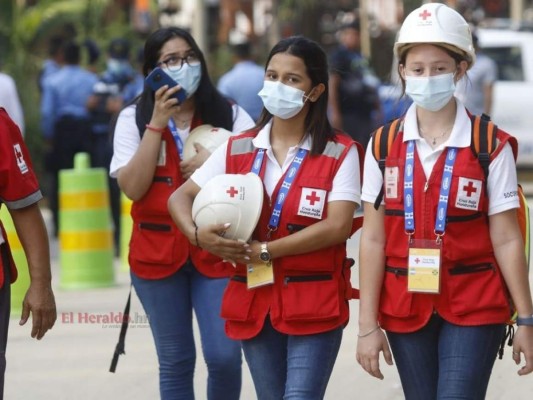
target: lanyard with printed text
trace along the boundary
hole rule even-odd
[[[274,231],[278,228],[282,207],[290,188],[299,169],[308,151],[305,149],[300,148],[293,160],[285,176],[277,196],[269,223],[268,227],[269,233]],[[253,165],[250,171],[258,175],[260,171],[264,158],[265,149],[259,149],[257,153]]]
[[[177,130],[177,128],[175,122],[170,117],[169,121],[168,126],[171,132],[177,146],[180,159],[183,159],[183,142]]]
[[[445,164],[441,184],[435,224],[435,233],[437,236],[437,242],[440,243],[440,237],[444,234],[446,222],[447,208],[451,183],[453,168],[456,158],[457,152],[456,148],[450,147],[447,151]],[[406,153],[406,163],[404,175],[404,195],[405,213],[404,222],[405,232],[411,236],[414,232],[415,225],[414,216],[414,196],[413,192],[414,174],[414,153],[415,145],[413,140],[408,142]]]

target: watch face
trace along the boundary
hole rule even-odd
[[[263,252],[261,253],[260,254],[260,259],[265,262],[270,260],[270,256],[268,252]]]

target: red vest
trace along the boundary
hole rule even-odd
[[[408,240],[404,226],[404,202],[403,198],[406,145],[403,141],[403,131],[399,133],[386,160],[386,168],[398,168],[397,196],[392,198],[385,193],[386,269],[380,300],[380,324],[384,329],[396,332],[411,332],[419,329],[425,325],[434,311],[450,322],[459,325],[475,325],[503,323],[508,320],[510,313],[507,290],[492,248],[488,223],[488,197],[486,193],[486,178],[478,160],[469,147],[459,149],[454,166],[447,211],[447,220],[441,248],[441,267],[440,294],[411,293],[407,291],[407,270]],[[421,163],[415,150],[414,171],[414,210],[415,226],[414,239],[435,239],[434,228],[442,176],[446,154],[446,149],[438,159],[427,182]],[[492,157],[496,157],[510,136],[500,130],[497,135],[500,144]]]
[[[132,204],[131,214],[133,221],[132,235],[130,242],[129,263],[133,272],[138,276],[145,279],[160,279],[169,276],[181,268],[190,257],[196,268],[203,274],[210,277],[226,277],[230,275],[233,269],[231,265],[222,262],[220,258],[213,255],[192,245],[176,226],[172,220],[168,211],[167,202],[170,195],[185,181],[181,175],[179,166],[180,160],[174,139],[168,127],[162,135],[162,144],[164,164],[156,167],[152,184],[146,194],[139,200]]]
[[[328,331],[347,323],[349,315],[347,299],[351,298],[350,269],[346,257],[346,244],[342,243],[334,246],[304,254],[274,259],[274,284],[248,290],[246,283],[246,269],[244,265],[237,265],[236,274],[231,280],[224,294],[221,314],[226,320],[226,332],[231,339],[248,339],[259,334],[268,313],[275,329],[286,334],[312,334]],[[317,156],[307,155],[294,180],[284,203],[278,228],[267,240],[267,225],[272,212],[269,199],[265,197],[262,213],[252,239],[262,241],[274,240],[291,234],[306,227],[319,222],[327,217],[327,197],[323,199],[324,205],[321,217],[317,218],[298,215],[300,200],[313,195],[324,196],[331,190],[333,179],[353,142],[349,137],[337,135],[335,141],[329,141],[323,153]],[[251,143],[257,132],[250,132],[229,139],[226,169],[228,173],[249,173],[257,151]],[[281,179],[271,197],[276,198],[283,180]],[[260,175],[264,175],[264,166]]]

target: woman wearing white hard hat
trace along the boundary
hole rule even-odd
[[[222,294],[232,269],[218,258],[189,243],[186,237],[177,229],[168,212],[167,199],[210,154],[205,148],[195,143],[198,152],[185,161],[182,151],[189,133],[204,123],[238,133],[253,126],[253,121],[243,109],[225,99],[214,87],[209,77],[206,62],[198,45],[187,31],[174,27],[158,29],[148,37],[145,44],[143,72],[145,76],[159,66],[179,84],[171,88],[164,86],[154,92],[146,83],[143,93],[119,114],[114,135],[114,152],[110,170],[112,176],[116,177],[122,190],[133,202],[131,212],[133,227],[130,243],[129,261],[133,286],[148,316],[159,360],[159,382],[161,399],[194,399],[194,377],[196,354],[193,330],[193,310],[200,330],[203,354],[208,369],[207,399],[239,399],[241,389],[241,350],[238,342],[228,339],[224,334],[224,323],[219,314]],[[183,88],[188,96],[181,102],[172,95]]]
[[[391,347],[407,400],[445,398],[484,399],[494,362],[504,336],[505,325],[510,316],[509,292],[518,311],[518,330],[514,337],[512,358],[517,364],[523,359],[526,364],[519,371],[520,376],[533,371],[533,311],[523,243],[516,215],[519,202],[516,194],[517,180],[512,146],[517,142],[505,132],[497,130],[497,149],[492,155],[487,179],[480,162],[471,151],[471,118],[464,106],[453,96],[456,82],[464,76],[475,60],[469,27],[461,15],[443,4],[432,3],[421,6],[408,15],[402,26],[394,49],[399,61],[398,69],[406,93],[414,102],[400,123],[400,128],[385,160],[383,175],[372,151],[379,135],[377,130],[368,148],[365,160],[363,192],[364,218],[360,249],[360,304],[357,360],[368,373],[383,380],[379,364],[380,351],[388,364],[392,364]],[[384,201],[379,200],[384,187]]]
[[[326,54],[316,43],[303,37],[290,37],[279,42],[272,50],[267,61],[264,86],[259,93],[265,106],[256,128],[232,138],[212,155],[169,200],[171,215],[190,241],[228,260],[236,262],[236,269],[224,295],[221,314],[226,320],[226,333],[232,338],[242,340],[243,350],[252,375],[258,399],[322,399],[339,349],[343,330],[349,318],[348,301],[352,296],[349,274],[350,261],[346,259],[346,241],[351,234],[354,213],[359,204],[360,176],[358,145],[347,135],[332,129],[327,119],[328,68]],[[230,215],[217,217],[218,224],[196,227],[192,218],[193,202],[202,189],[223,174],[240,174],[244,177],[250,172],[261,177],[266,192],[259,221],[249,242],[227,238],[234,222]],[[225,190],[229,197],[246,195],[239,184]]]

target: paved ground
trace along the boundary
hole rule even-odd
[[[54,264],[54,284],[59,316],[56,325],[40,343],[31,339],[29,326],[18,327],[18,316],[12,316],[8,348],[5,396],[5,400],[112,400],[158,399],[157,361],[150,331],[144,319],[144,313],[138,299],[134,296],[131,313],[136,322],[129,329],[126,344],[126,355],[121,356],[116,374],[108,373],[112,354],[119,334],[119,325],[95,320],[118,314],[123,310],[129,287],[128,274],[117,259],[115,285],[109,288],[78,291],[66,291],[59,288],[59,276],[61,272],[57,263],[57,243],[52,243]],[[355,361],[357,301],[352,303],[352,319],[345,331],[341,348],[326,395],[327,400],[363,399],[368,400],[399,400],[403,397],[395,367],[384,367],[385,380],[380,381],[368,376]],[[512,362],[510,349],[506,348],[504,360],[497,360],[487,396],[488,400],[531,400],[533,396],[533,375],[519,378],[516,373],[518,367]],[[199,350],[195,383],[197,399],[206,399],[205,392],[206,369]],[[245,364],[241,399],[252,400],[256,399],[248,370]],[[349,242],[349,252],[353,257],[357,254],[356,239]],[[533,270],[530,279],[533,284]]]

